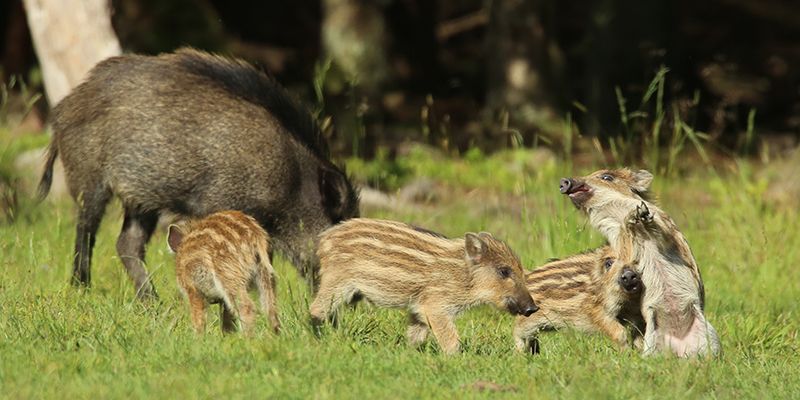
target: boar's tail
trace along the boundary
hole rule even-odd
[[[58,149],[54,141],[49,145],[44,171],[37,190],[37,200],[41,201],[48,195],[52,183],[54,163],[58,155]]]

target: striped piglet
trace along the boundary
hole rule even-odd
[[[461,347],[453,318],[469,307],[484,304],[491,304],[516,314],[531,315],[538,309],[525,285],[523,270],[519,259],[506,244],[487,233],[467,233],[464,238],[450,239],[429,231],[399,222],[369,219],[352,219],[333,227],[322,234],[318,250],[320,262],[320,284],[318,292],[310,308],[313,323],[317,325],[331,316],[342,304],[363,297],[379,307],[407,308],[411,317],[406,335],[410,344],[416,346],[423,342],[431,331],[445,354],[457,353]]]
[[[644,327],[639,307],[643,286],[634,266],[628,265],[616,259],[616,254],[608,245],[594,250],[545,264],[528,273],[526,277],[528,288],[540,309],[534,316],[518,317],[514,331],[515,343],[518,350],[535,354],[539,352],[538,332],[546,330],[572,328],[587,332],[601,332],[623,347],[630,344],[631,334],[635,345],[640,347]]]
[[[277,313],[275,290],[275,275],[271,262],[271,252],[268,235],[255,219],[238,211],[222,211],[199,220],[191,220],[171,225],[168,234],[168,245],[176,254],[176,275],[179,286],[188,298],[192,320],[195,330],[200,333],[205,329],[205,311],[208,303],[220,303],[223,332],[234,331],[237,319],[240,323],[243,331],[248,332],[252,326],[255,315],[255,307],[248,293],[248,288],[254,286],[258,289],[262,309],[268,315],[273,331],[278,332],[280,325]]]

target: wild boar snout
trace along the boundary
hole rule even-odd
[[[523,315],[527,317],[539,310],[539,307],[535,303],[533,299],[528,292],[523,296],[519,296],[516,298],[512,298],[508,303],[508,309],[511,313],[519,315]]]
[[[568,193],[573,186],[575,182],[574,179],[570,178],[562,178],[560,181],[560,187],[559,185],[560,193],[564,194],[568,194]]]
[[[619,283],[622,287],[627,293],[633,293],[637,292],[641,290],[641,280],[639,274],[632,270],[626,267],[621,274],[619,279]]]
[[[568,196],[577,208],[581,208],[590,197],[591,197],[592,193],[591,187],[582,180],[578,180],[571,178],[562,178],[560,182],[560,193]]]
[[[524,316],[528,317],[539,310],[539,308],[536,304],[532,302],[531,305],[525,308],[522,313]]]

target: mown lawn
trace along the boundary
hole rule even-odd
[[[404,345],[405,313],[379,309],[363,304],[344,312],[338,329],[327,329],[318,340],[307,325],[308,291],[290,265],[278,257],[279,305],[284,331],[278,336],[269,333],[263,317],[253,337],[221,336],[216,315],[209,319],[209,334],[199,338],[190,328],[187,307],[174,282],[173,256],[167,251],[163,231],[155,235],[146,261],[162,298],[159,304],[142,305],[133,300],[133,290],[113,247],[123,218],[117,205],[110,207],[100,232],[93,262],[93,289],[82,293],[68,285],[74,236],[74,211],[69,200],[49,201],[22,211],[14,224],[0,226],[0,396],[8,398],[450,398],[472,397],[567,398],[797,398],[800,394],[799,315],[800,280],[800,224],[796,209],[776,210],[760,201],[763,186],[745,161],[714,173],[705,168],[681,176],[657,177],[654,190],[690,241],[706,284],[707,316],[721,335],[724,354],[719,360],[679,360],[668,357],[644,358],[632,351],[619,351],[604,337],[567,332],[544,334],[541,355],[534,357],[515,354],[511,337],[512,316],[487,308],[470,311],[457,320],[463,344],[463,354],[447,358],[433,342],[416,351]],[[506,239],[529,267],[603,243],[557,188],[559,176],[587,173],[592,167],[570,167],[551,160],[531,162],[532,152],[509,151],[488,158],[477,154],[460,161],[427,158],[413,154],[388,167],[405,178],[432,177],[437,195],[427,202],[390,209],[365,208],[363,215],[409,221],[452,236],[484,229]],[[372,176],[373,166],[351,161],[351,170],[360,178],[399,184],[397,176]],[[479,381],[495,382],[503,391],[479,391],[474,384]]]

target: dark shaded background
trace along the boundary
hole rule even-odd
[[[749,112],[754,109],[758,137],[779,139],[784,143],[797,143],[800,128],[800,2],[789,0],[637,0],[562,1],[390,0],[296,0],[292,1],[152,0],[112,0],[113,24],[125,51],[155,54],[187,45],[242,57],[269,70],[324,118],[330,114],[336,130],[329,133],[337,151],[371,157],[378,146],[391,149],[406,139],[423,140],[455,152],[475,145],[490,149],[517,144],[529,145],[547,143],[556,147],[564,140],[565,130],[600,139],[604,143],[624,133],[615,87],[626,98],[628,111],[640,109],[643,122],[653,120],[654,101],[641,106],[639,100],[660,67],[668,67],[662,107],[708,135],[707,139],[723,149],[740,150]],[[0,50],[3,81],[15,73],[40,86],[35,73],[37,66],[20,0],[0,0]],[[333,48],[363,45],[369,54],[356,59],[356,73],[339,67]],[[350,32],[349,39],[331,45],[324,40],[325,31]],[[522,89],[509,83],[511,69],[528,78]],[[348,21],[336,16],[342,13],[358,16]],[[47,105],[38,105],[45,116]],[[315,80],[322,96],[315,93]]]

